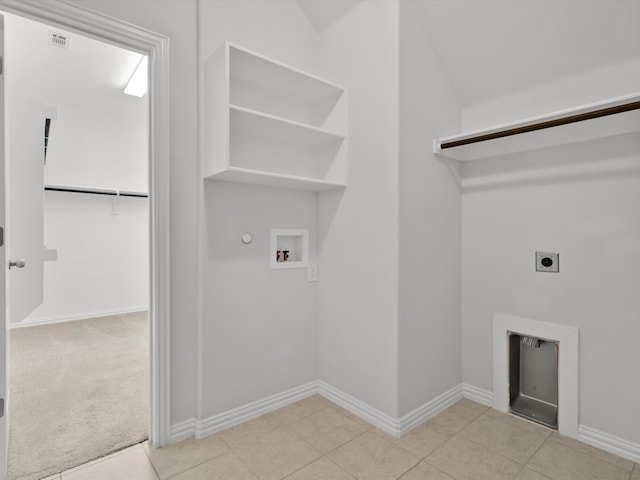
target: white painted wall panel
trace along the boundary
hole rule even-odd
[[[393,417],[397,416],[398,360],[398,195],[399,129],[398,3],[365,1],[358,4],[322,32],[323,56],[332,79],[347,88],[349,96],[349,176],[346,191],[320,193],[319,212],[319,242],[320,250],[319,273],[319,371],[321,380]]]
[[[451,85],[445,76],[413,4],[408,2],[400,2],[400,140],[399,291],[399,415],[403,416],[461,383],[460,320],[460,237],[461,215],[459,173],[456,163],[437,161],[431,152],[431,139],[460,126],[460,109]]]
[[[463,194],[462,263],[463,267],[462,312],[462,358],[464,383],[492,390],[491,318],[495,311],[580,328],[579,423],[638,444],[640,440],[637,406],[640,402],[640,389],[634,380],[640,359],[637,341],[640,336],[640,298],[637,293],[640,281],[640,138],[637,134],[543,151],[465,166],[465,178],[485,177],[485,186],[466,189]],[[535,272],[534,255],[536,250],[560,252],[560,273]],[[506,170],[518,172],[516,180],[490,184],[491,176]]]
[[[44,263],[44,302],[24,322],[59,321],[148,308],[149,303],[148,250],[148,198],[117,198],[108,196],[57,192],[45,192],[44,231],[46,248],[57,250],[57,260]]]
[[[546,83],[470,105],[462,110],[462,131],[470,131],[550,113],[587,104],[608,100],[640,91],[640,58],[636,58],[578,75],[568,76]],[[461,132],[448,132],[446,136]]]
[[[45,173],[45,184],[142,192],[148,192],[148,118],[138,116],[139,110],[146,111],[147,105],[147,96],[129,109],[122,108],[120,112],[107,112],[92,108],[86,108],[64,105],[57,105],[58,118],[51,122],[49,143]]]

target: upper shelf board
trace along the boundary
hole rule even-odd
[[[640,92],[613,99],[564,110],[511,123],[434,140],[434,154],[453,159],[464,161],[493,157],[545,148],[640,131]],[[594,118],[589,117],[601,113],[605,115]],[[565,118],[573,123],[562,124]],[[538,129],[526,132],[530,128]],[[454,145],[447,148],[447,144]]]
[[[277,117],[234,105],[230,105],[230,120],[234,131],[246,133],[250,135],[269,138],[273,141],[286,142],[301,145],[308,147],[319,146],[329,143],[341,141],[345,139],[343,135],[293,121]]]
[[[259,82],[262,86],[275,91],[284,90],[289,96],[300,97],[309,100],[331,98],[341,95],[345,91],[343,87],[315,76],[309,74],[295,68],[273,60],[229,42],[228,45],[230,57],[230,76],[252,82]]]

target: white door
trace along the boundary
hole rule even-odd
[[[0,328],[0,446],[0,478],[6,478],[6,469],[8,438],[6,407],[8,372],[7,368],[8,334],[6,326],[7,318],[7,300],[6,289],[8,272],[6,268],[8,262],[4,231],[6,215],[6,184],[4,118],[5,109],[4,98],[4,72],[1,72],[0,77],[0,185],[2,189],[0,196],[0,257],[2,288],[0,288],[0,311],[2,315],[2,328]],[[4,17],[0,15],[0,58],[4,59]]]
[[[5,75],[5,60],[4,17],[0,16],[0,55],[3,60],[0,75],[0,183],[2,190],[0,197],[0,225],[3,229],[3,243],[0,247],[1,270],[4,287],[0,289],[0,310],[2,314],[2,327],[0,331],[0,395],[3,415],[0,419],[0,478],[6,478],[8,435],[9,378],[8,371],[8,342],[9,336],[8,323],[21,321],[43,301],[44,236],[44,106],[28,99],[13,95],[5,95],[5,87],[11,93],[11,77]]]

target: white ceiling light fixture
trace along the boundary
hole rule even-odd
[[[141,97],[146,94],[148,86],[148,56],[143,56],[126,86],[124,90],[124,93],[132,96]]]

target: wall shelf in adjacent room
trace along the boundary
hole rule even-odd
[[[495,157],[591,140],[640,131],[640,92],[625,96],[568,109],[519,121],[434,140],[434,155],[464,161]]]
[[[205,129],[204,178],[211,179],[310,190],[324,190],[345,187],[347,178],[346,93],[343,88],[237,46],[226,41],[204,64]]]

